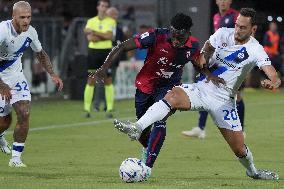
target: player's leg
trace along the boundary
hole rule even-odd
[[[10,159],[9,166],[14,167],[26,167],[26,165],[22,163],[21,156],[22,152],[23,152],[29,128],[30,105],[30,101],[26,100],[21,100],[16,102],[12,105],[16,113],[17,117],[16,127],[15,127],[13,136],[14,140],[12,152],[12,158]]]
[[[88,77],[84,92],[84,111],[86,112],[86,116],[87,118],[90,117],[90,116],[94,92],[94,87],[96,82],[95,78],[92,78]],[[87,60],[88,66],[88,73],[94,71],[99,67],[96,65],[98,61],[98,52],[94,49],[88,49],[88,56]]]
[[[241,91],[238,91],[237,96],[236,102],[236,106],[239,117],[242,127],[242,131],[244,132],[244,126],[245,110],[245,105],[243,99],[241,95]]]
[[[111,68],[107,70],[107,75],[105,79],[105,95],[106,103],[107,111],[106,109],[107,115],[106,113],[107,118],[111,118],[113,117],[112,113],[114,105],[114,87],[112,79],[112,70]]]
[[[224,138],[240,162],[245,168],[248,176],[257,179],[277,179],[278,175],[272,172],[265,172],[261,170],[257,170],[254,164],[252,152],[250,150],[244,143],[244,136],[242,130],[240,121],[237,114],[234,100],[226,102],[228,103],[221,102],[220,108],[216,109],[216,105],[218,108],[218,101],[216,100],[214,105],[212,105],[211,110],[211,114],[213,119],[218,127]]]
[[[182,110],[189,110],[191,107],[191,105],[189,97],[185,91],[185,89],[181,87],[174,87],[172,90],[167,93],[163,100],[161,100],[153,104],[139,120],[134,124],[133,124],[129,122],[122,122],[118,120],[115,120],[114,124],[116,128],[122,132],[126,133],[132,139],[136,140],[140,138],[141,132],[155,122],[161,120],[165,121],[172,113],[174,111],[177,109]]]
[[[206,111],[199,111],[199,113],[198,126],[193,128],[191,128],[193,129],[188,131],[184,131],[181,133],[185,136],[192,137],[197,137],[201,139],[204,139],[206,135],[205,132],[205,127],[208,115],[208,112]]]
[[[154,103],[154,101],[151,94],[148,94],[144,93],[138,89],[136,89],[135,98],[135,102],[136,116],[137,120],[141,118],[145,113],[150,106]],[[141,135],[138,139],[138,140],[146,150],[147,151],[148,142],[150,135],[151,131],[151,127],[148,127],[148,128],[144,130],[141,134]]]
[[[5,132],[10,126],[12,121],[12,117],[11,113],[7,114],[8,115],[3,115],[4,111],[4,110],[3,106],[1,109],[0,116],[0,148],[3,153],[7,154],[11,154],[11,148],[7,141],[6,142],[5,136]]]
[[[114,88],[112,74],[113,70],[112,67],[107,70],[105,81],[105,95],[106,103],[107,111],[106,109],[107,114],[105,115],[109,118],[111,118],[113,117],[112,113],[114,105]],[[103,63],[104,61],[108,55],[110,51],[110,49],[107,49],[102,52]]]
[[[166,136],[166,122],[164,121],[159,121],[155,122],[151,131],[148,142],[147,149],[146,157],[145,162],[147,166],[152,168],[159,154],[165,140]],[[159,89],[158,91],[157,89],[153,95],[155,99],[155,102],[158,102],[168,93],[166,92],[172,88],[171,86],[168,87]]]

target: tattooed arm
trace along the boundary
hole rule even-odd
[[[58,86],[58,90],[61,91],[63,87],[63,83],[60,77],[54,73],[53,67],[51,63],[50,59],[46,52],[44,50],[40,50],[42,51],[36,53],[36,56],[39,62],[43,67],[49,74],[51,77],[53,82]]]

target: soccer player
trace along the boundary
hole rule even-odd
[[[116,26],[116,21],[110,17],[106,16],[106,12],[109,6],[109,0],[99,0],[97,4],[98,15],[88,20],[84,32],[89,42],[88,47],[88,72],[94,71],[99,68],[103,64],[105,59],[111,50],[113,46],[112,47],[113,32]],[[109,118],[113,117],[112,113],[113,109],[114,101],[114,87],[112,82],[111,73],[108,73],[104,80],[105,86],[105,95],[107,110],[106,116]],[[86,112],[86,117],[90,117],[92,103],[94,92],[94,87],[96,82],[95,78],[88,77],[87,83],[84,92],[84,109]]]
[[[214,31],[217,31],[220,27],[234,28],[237,17],[239,14],[239,12],[231,7],[232,0],[216,0],[216,3],[218,7],[219,12],[214,15],[213,17],[213,21]],[[182,134],[186,136],[193,137],[197,137],[201,139],[205,138],[206,135],[205,130],[206,123],[208,115],[208,111],[199,111],[199,113],[198,126],[193,128],[189,131],[183,131]],[[245,107],[244,102],[242,98],[241,93],[242,92],[238,91],[236,100],[237,106],[237,110],[244,132],[244,115]]]
[[[223,79],[223,83],[214,84],[213,82],[207,82],[205,77],[200,79],[197,83],[178,86],[169,91],[163,99],[153,104],[141,118],[135,123],[116,120],[114,123],[116,128],[127,134],[133,139],[139,139],[143,131],[148,128],[151,124],[160,120],[166,120],[174,110],[187,110],[194,111],[205,110],[209,112],[218,128],[226,141],[242,165],[245,167],[247,176],[256,179],[280,179],[276,173],[269,171],[256,169],[253,160],[253,156],[248,146],[244,144],[244,138],[240,121],[236,111],[235,98],[238,89],[248,73],[256,66],[263,70],[269,79],[264,79],[261,83],[264,88],[272,90],[278,88],[281,82],[276,72],[263,48],[251,34],[256,26],[256,12],[250,8],[242,8],[238,17],[234,28],[220,28],[206,41],[201,51],[201,55],[199,64],[206,68],[206,65],[213,66],[217,66],[213,74]]]
[[[21,158],[22,151],[23,152],[29,128],[29,120],[31,96],[27,81],[23,73],[21,59],[24,51],[29,47],[34,51],[39,62],[49,74],[53,82],[58,86],[58,90],[63,89],[63,83],[59,76],[54,73],[49,57],[44,50],[43,50],[36,31],[30,24],[31,20],[31,7],[29,3],[25,1],[19,1],[13,5],[13,11],[12,20],[4,21],[0,23],[0,96],[1,94],[0,103],[0,145],[3,152],[7,154],[11,154],[11,151],[7,142],[4,137],[5,131],[11,126],[12,117],[11,108],[13,107],[16,113],[17,119],[16,126],[14,130],[14,140],[12,149],[12,156],[9,162],[9,167],[27,167],[22,161]]]
[[[190,31],[192,24],[191,17],[181,13],[177,13],[171,20],[169,28],[160,29],[162,28],[151,29],[147,32],[135,36],[135,37],[125,41],[114,48],[109,55],[100,69],[89,77],[94,77],[103,78],[105,71],[123,52],[139,48],[148,49],[148,53],[143,66],[136,78],[135,85],[136,85],[135,104],[137,120],[139,119],[153,103],[157,102],[163,98],[169,89],[180,84],[184,65],[190,61],[195,61],[195,59],[199,57],[199,46],[197,41],[194,37],[190,36]],[[151,169],[159,153],[165,139],[166,133],[166,121],[158,120],[153,124],[153,128],[149,127],[145,129],[139,138],[137,138],[142,145],[147,149],[146,164]]]

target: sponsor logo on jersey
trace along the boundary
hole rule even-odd
[[[216,60],[221,62],[222,63],[226,64],[228,66],[235,69],[236,67],[237,66],[233,64],[229,62],[228,62],[220,57],[220,54],[217,53],[216,56]]]
[[[247,52],[245,47],[241,48],[243,49],[238,50],[226,57],[225,58],[226,61],[232,61],[236,63],[237,64],[241,63],[242,62],[248,58],[249,56]]]

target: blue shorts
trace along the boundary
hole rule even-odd
[[[156,102],[157,102],[165,97],[164,96],[168,93],[167,92],[170,90],[175,86],[171,85],[170,86],[161,88],[157,88],[155,91],[150,94],[143,93],[143,92],[138,89],[136,89],[135,99],[136,117],[138,119],[142,117],[148,109],[151,106]]]

